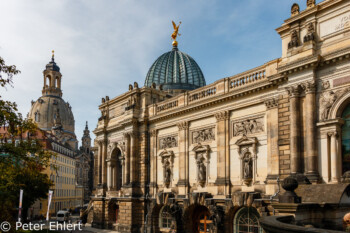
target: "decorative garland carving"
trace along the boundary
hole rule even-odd
[[[212,141],[215,140],[215,128],[213,127],[211,128],[203,129],[195,131],[192,132],[192,143],[199,143],[208,141]]]
[[[165,136],[167,137],[163,137],[159,139],[159,149],[164,149],[176,147],[178,146],[178,140],[177,136]]]
[[[262,117],[258,118],[256,118],[245,120],[239,122],[235,122],[233,125],[233,136],[245,135],[257,133],[264,132],[264,118]]]

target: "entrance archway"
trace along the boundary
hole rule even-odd
[[[342,173],[343,175],[346,171],[350,171],[350,103],[344,110],[342,114],[342,119],[344,120],[344,124],[342,127],[342,138],[341,136],[342,142],[341,140],[342,146]]]

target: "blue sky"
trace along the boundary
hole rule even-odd
[[[275,29],[281,25],[285,19],[290,18],[290,9],[293,3],[297,2],[303,11],[306,7],[306,0],[180,0],[174,1],[164,0],[16,0],[2,0],[0,11],[0,54],[8,64],[15,64],[23,72],[15,78],[14,87],[1,92],[2,97],[18,103],[20,112],[26,115],[30,108],[30,101],[40,97],[43,84],[42,73],[51,56],[51,50],[55,49],[55,60],[60,67],[63,76],[62,80],[63,98],[71,104],[75,118],[76,135],[80,139],[87,119],[90,129],[95,129],[99,115],[98,106],[101,102],[101,98],[107,95],[113,98],[128,90],[128,84],[137,81],[142,87],[149,68],[157,57],[171,49],[172,19],[176,22],[182,21],[180,28],[179,49],[193,57],[201,68],[208,84],[222,78],[236,74],[257,66],[281,56],[281,40]]]

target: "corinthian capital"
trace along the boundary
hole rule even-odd
[[[264,102],[267,108],[268,109],[277,108],[278,106],[278,99],[276,98],[272,98],[270,99],[264,101]]]
[[[298,97],[300,94],[300,89],[299,85],[296,85],[288,87],[286,89],[290,97]]]
[[[316,90],[316,83],[313,81],[308,81],[306,82],[301,84],[301,86],[304,90],[306,94],[310,93],[314,93]]]
[[[220,111],[222,112],[215,113],[216,120],[219,121],[227,120],[229,117],[229,112],[227,111]]]
[[[188,122],[186,121],[181,122],[177,123],[177,125],[179,129],[179,130],[183,130],[188,129]]]
[[[155,129],[153,129],[149,131],[150,137],[152,137],[156,136],[157,132],[157,130]]]

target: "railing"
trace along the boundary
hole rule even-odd
[[[171,109],[178,106],[178,100],[174,100],[176,101],[172,101],[168,103],[165,103],[161,105],[157,106],[157,112],[165,111],[166,110]]]
[[[232,77],[230,81],[230,88],[237,88],[246,85],[250,83],[259,81],[266,78],[265,68],[258,70],[250,72],[252,73],[243,74],[243,76],[239,77]]]
[[[191,94],[189,94],[188,99],[189,103],[190,102],[202,99],[216,94],[216,87],[211,87],[205,90],[202,90],[198,92]]]

